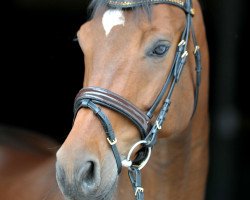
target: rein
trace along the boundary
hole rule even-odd
[[[194,93],[194,108],[193,113],[195,112],[198,99],[198,94],[201,78],[201,57],[199,47],[197,43],[192,23],[192,18],[194,15],[194,11],[191,0],[186,0],[185,3],[179,0],[143,0],[139,1],[131,0],[109,0],[107,4],[109,7],[121,9],[141,6],[146,3],[153,4],[170,4],[181,8],[186,13],[186,25],[182,34],[181,39],[177,47],[173,63],[169,74],[165,82],[163,87],[148,112],[144,113],[130,102],[121,96],[110,91],[109,90],[97,87],[87,87],[81,89],[75,98],[74,107],[74,120],[80,108],[90,108],[100,121],[105,131],[107,139],[116,160],[118,175],[121,172],[122,166],[128,168],[128,173],[135,195],[136,200],[144,200],[144,190],[141,181],[141,170],[147,163],[150,157],[152,148],[156,144],[158,132],[161,128],[166,117],[171,103],[171,97],[176,84],[179,80],[182,71],[188,57],[187,47],[191,32],[194,48],[194,54],[196,66],[196,87]],[[119,113],[136,125],[141,135],[141,140],[134,144],[131,148],[126,158],[122,161],[116,145],[117,141],[111,124],[108,118],[98,105],[106,107]],[[165,95],[167,93],[167,95],[155,122],[153,124],[151,121],[157,107]],[[134,150],[138,146],[142,147],[137,153],[136,159],[132,161],[130,158]],[[168,86],[169,88],[168,93],[167,90]]]

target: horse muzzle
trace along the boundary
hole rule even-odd
[[[64,160],[62,154],[62,150],[59,150],[57,154],[56,171],[56,176],[57,182],[61,191],[65,197],[69,200],[80,200],[91,199],[95,200],[99,199],[103,199],[111,200],[114,192],[117,180],[117,169],[114,167],[112,174],[112,169],[108,163],[115,161],[105,160],[101,167],[100,161],[93,154],[87,153],[81,154],[82,156],[78,155],[75,161]],[[114,165],[110,165],[115,166],[114,162]]]

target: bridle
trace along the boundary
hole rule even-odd
[[[113,152],[117,166],[118,173],[119,175],[123,166],[128,168],[128,172],[131,183],[134,190],[136,199],[140,200],[144,199],[143,188],[141,182],[141,169],[145,166],[151,155],[151,149],[156,142],[158,133],[167,115],[170,106],[172,93],[179,79],[188,55],[187,47],[191,32],[194,48],[194,54],[196,66],[196,87],[194,93],[194,108],[193,113],[195,112],[198,99],[198,94],[201,77],[201,59],[200,50],[198,45],[196,39],[192,23],[192,18],[194,15],[194,10],[192,6],[192,0],[187,0],[183,2],[179,0],[143,0],[139,1],[133,0],[108,0],[107,5],[112,8],[123,9],[128,8],[132,8],[144,5],[145,3],[154,4],[170,4],[180,8],[186,13],[186,25],[181,36],[181,39],[177,47],[174,59],[170,72],[167,77],[163,87],[147,113],[143,112],[127,100],[119,95],[108,90],[98,87],[87,87],[80,90],[75,99],[74,106],[74,120],[80,108],[90,108],[100,121],[105,131],[107,138],[107,140]],[[116,145],[117,141],[111,124],[108,118],[98,105],[100,105],[115,111],[129,119],[138,129],[141,135],[141,140],[134,144],[131,148],[126,159],[122,161]],[[153,116],[157,107],[165,95],[167,93],[167,95],[159,113],[154,123],[150,122]],[[136,158],[132,161],[130,158],[134,150],[141,145],[141,149],[137,153]],[[168,93],[167,92],[167,88],[169,88]]]

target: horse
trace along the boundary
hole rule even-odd
[[[121,200],[135,199],[204,200],[209,160],[208,150],[209,130],[208,92],[209,84],[209,56],[204,23],[200,3],[196,0],[147,0],[143,1],[127,0],[93,0],[90,6],[93,12],[91,19],[82,25],[77,32],[77,39],[83,53],[85,66],[83,81],[83,87],[75,97],[73,125],[67,137],[56,154],[56,178],[61,192],[66,199],[117,199]]]
[[[55,154],[60,146],[58,142],[49,137],[37,132],[18,127],[2,125],[0,127],[0,200],[30,200],[28,199],[36,200],[63,200],[63,197],[58,187],[55,176]]]
[[[28,199],[39,200],[68,200],[101,199],[106,200],[117,199],[122,200],[135,199],[140,200],[144,199],[201,200],[205,198],[205,194],[209,159],[208,147],[209,135],[209,119],[208,100],[209,78],[209,57],[206,33],[201,7],[198,0],[144,0],[140,1],[130,0],[93,0],[90,5],[93,13],[90,19],[80,27],[77,33],[77,39],[84,56],[84,68],[83,87],[76,96],[73,109],[74,113],[72,127],[65,141],[61,144],[44,137],[22,131],[22,134],[1,134],[8,133],[9,129],[1,129],[0,148],[0,199],[11,200],[24,200]]]

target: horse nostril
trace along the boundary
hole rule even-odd
[[[77,179],[78,179],[79,183],[81,183],[81,186],[82,190],[85,194],[95,192],[93,191],[97,190],[97,189],[100,184],[100,171],[98,166],[97,163],[96,163],[92,161],[88,161],[84,163],[84,164],[79,171]]]
[[[100,169],[99,162],[95,160],[88,161],[78,160],[73,168],[73,171],[69,170],[69,165],[61,165],[59,161],[57,161],[56,166],[56,178],[60,189],[65,196],[69,199],[85,199],[88,197],[92,197],[96,192],[99,188],[101,183]]]

